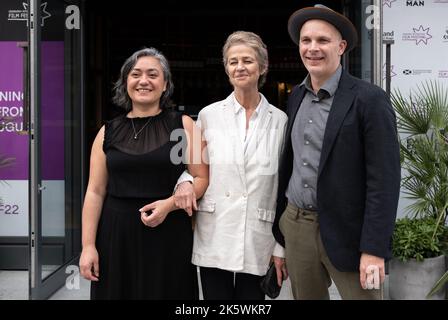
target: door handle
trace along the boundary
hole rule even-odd
[[[29,112],[30,101],[29,78],[30,78],[29,71],[28,53],[29,47],[29,42],[17,42],[17,46],[23,49],[23,103],[22,126],[22,130],[19,132],[22,134],[29,134]]]

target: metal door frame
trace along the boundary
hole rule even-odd
[[[43,300],[49,297],[66,283],[67,276],[65,268],[69,265],[78,265],[79,256],[76,256],[59,267],[58,270],[43,279],[42,274],[42,254],[43,250],[42,235],[42,194],[43,188],[41,184],[42,179],[41,170],[41,116],[40,112],[41,108],[41,33],[41,0],[29,0],[28,29],[29,50],[28,59],[29,76],[23,80],[28,82],[30,96],[29,105],[29,154],[30,158],[29,195],[30,199],[29,206],[29,300]],[[79,97],[81,134],[80,139],[81,151],[84,148],[84,138],[83,134],[84,124],[84,89],[82,85],[80,87],[81,97]],[[84,79],[84,58],[82,55],[80,69],[80,79]],[[83,28],[81,26],[81,52],[84,52],[83,42],[84,36],[82,33]],[[85,171],[83,163],[81,166],[81,176],[83,176]],[[80,244],[75,244],[75,248],[81,247]],[[82,240],[75,237],[75,242]],[[61,0],[62,2],[70,3],[70,1]],[[84,182],[81,178],[82,187]]]

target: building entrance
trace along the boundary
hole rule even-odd
[[[270,65],[267,80],[261,91],[273,105],[285,110],[289,91],[306,76],[297,48],[288,37],[287,22],[292,12],[302,7],[315,5],[314,1],[271,3],[245,0],[217,2],[179,1],[144,1],[128,0],[117,4],[90,0],[2,0],[0,7],[0,64],[0,159],[15,159],[8,167],[0,167],[0,269],[30,270],[30,297],[37,299],[45,298],[65,283],[67,266],[77,265],[76,259],[80,251],[81,208],[88,175],[88,163],[93,139],[104,122],[122,112],[111,104],[112,87],[118,76],[120,67],[126,58],[141,47],[154,47],[162,51],[170,61],[175,88],[173,99],[176,108],[195,117],[202,108],[211,103],[226,98],[232,90],[222,64],[222,47],[228,35],[237,30],[251,31],[260,35],[268,47]],[[381,4],[380,0],[321,0],[320,3],[346,15],[354,22],[360,36],[359,44],[343,61],[344,67],[353,74],[368,81],[373,81],[373,58],[381,57],[381,53],[374,54],[373,48],[382,48],[375,42],[381,29],[375,31],[369,24],[372,4]],[[28,15],[32,8],[35,20],[31,21]]]
[[[228,96],[232,90],[222,64],[222,47],[228,35],[237,30],[251,31],[260,35],[268,47],[270,65],[267,81],[261,91],[274,106],[285,109],[288,92],[292,86],[301,82],[306,74],[299,57],[298,48],[291,42],[287,30],[288,17],[301,6],[312,5],[312,1],[301,1],[299,5],[293,2],[287,2],[280,5],[273,3],[268,4],[251,1],[225,1],[217,8],[217,4],[212,2],[197,3],[194,1],[184,2],[170,1],[152,2],[127,1],[126,6],[118,5],[105,6],[96,1],[88,1],[86,6],[89,67],[90,104],[95,107],[96,117],[110,118],[116,110],[110,105],[112,83],[117,79],[121,65],[127,57],[140,48],[153,46],[162,51],[170,61],[175,88],[173,99],[176,106],[195,116],[204,106]],[[341,13],[343,6],[343,1],[320,1]],[[98,115],[98,107],[103,111]]]

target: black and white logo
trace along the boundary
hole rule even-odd
[[[442,37],[442,41],[444,42],[448,42],[448,25],[445,29],[445,32]]]
[[[448,70],[439,70],[439,78],[441,78],[448,79]]]
[[[425,1],[421,0],[419,1],[415,1],[407,0],[406,2],[406,6],[417,7],[421,7],[425,6]]]
[[[23,9],[9,10],[8,13],[8,21],[26,21],[28,27],[28,3],[22,3],[22,5]],[[47,6],[48,4],[47,2],[43,2],[42,4],[41,2],[41,26],[45,26],[45,20],[52,16],[51,15],[47,10]]]
[[[432,74],[432,70],[430,69],[405,69],[401,72],[405,75],[408,76],[418,76],[426,74]]]
[[[394,31],[384,31],[383,34],[383,40],[390,40],[394,41],[395,40]]]

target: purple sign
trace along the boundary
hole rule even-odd
[[[17,46],[17,42],[0,42],[0,155],[4,157],[13,158],[14,162],[12,166],[0,169],[0,180],[28,180],[29,156],[28,135],[23,133],[23,50]],[[41,50],[42,58],[41,69],[42,73],[41,86],[41,146],[42,180],[64,180],[64,42],[42,42]]]
[[[0,180],[28,180],[28,136],[21,133],[22,129],[23,113],[23,49],[18,47],[16,42],[0,42],[0,155],[4,157],[13,158],[14,162],[12,166],[4,168],[0,168]]]

